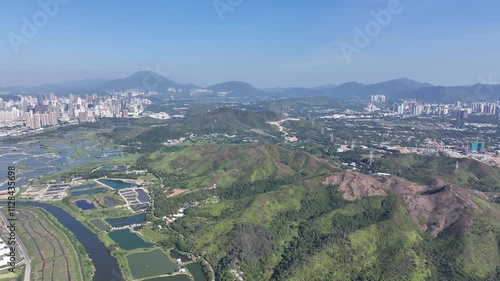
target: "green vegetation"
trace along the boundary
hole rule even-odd
[[[155,174],[163,178],[167,185],[176,188],[194,188],[209,187],[216,183],[222,187],[240,181],[255,181],[275,177],[284,177],[298,173],[303,176],[307,176],[312,170],[316,173],[324,173],[332,171],[332,165],[304,153],[295,153],[273,145],[210,145],[189,146],[173,152],[156,152],[140,157],[136,164],[142,168],[148,168]]]
[[[136,164],[141,168],[146,168],[156,175],[162,178],[165,185],[172,188],[190,188],[198,191],[188,193],[172,198],[167,198],[165,191],[160,189],[153,190],[153,195],[155,199],[155,215],[159,217],[170,215],[184,204],[208,199],[214,195],[226,199],[234,199],[279,189],[299,179],[336,171],[336,167],[327,162],[314,157],[308,154],[289,151],[274,145],[215,145],[211,144],[186,147],[172,153],[156,152],[142,156]],[[203,190],[212,187],[216,189]]]
[[[201,190],[194,185],[188,186],[196,191],[170,198],[158,191],[155,195],[155,214],[167,215],[186,203],[203,202],[201,206],[188,208],[185,216],[159,232],[164,235],[161,245],[203,255],[214,268],[216,281],[234,280],[230,269],[240,269],[248,280],[449,280],[447,276],[453,276],[454,280],[496,280],[500,266],[499,253],[500,230],[491,212],[496,212],[496,206],[486,202],[480,202],[489,215],[482,223],[476,217],[473,227],[462,232],[450,228],[435,238],[418,228],[407,212],[403,200],[394,194],[388,197],[373,197],[352,202],[345,202],[333,187],[323,186],[324,174],[337,171],[335,167],[309,155],[293,152],[269,145],[231,145],[186,147],[171,153],[158,152],[148,156],[148,165],[158,173],[177,176],[166,183],[218,182],[213,174],[223,178],[235,170],[234,179],[214,189]],[[393,163],[396,157],[379,160],[410,170],[414,163]],[[448,168],[444,165],[433,174],[419,180],[424,182]],[[473,170],[473,163],[466,167],[467,160],[463,160],[464,173]],[[264,169],[273,172],[261,173],[264,177],[258,178],[251,177]],[[222,159],[220,165],[214,165],[215,159]],[[484,246],[473,247],[484,240]],[[457,160],[451,159],[448,164],[452,165]],[[266,161],[274,163],[266,168]],[[209,201],[214,195],[216,200]]]
[[[110,120],[106,120],[103,124],[95,125],[102,129],[111,127],[109,123],[106,128],[106,121],[114,125],[114,130],[103,132],[100,136],[113,140],[115,143],[128,146],[126,150],[128,152],[139,153],[161,151],[170,151],[163,143],[168,140],[183,138],[190,136],[192,134],[196,135],[194,142],[203,142],[203,136],[208,135],[212,135],[209,139],[213,142],[217,139],[217,135],[237,135],[233,138],[221,138],[219,142],[226,143],[241,143],[245,140],[264,140],[268,142],[272,142],[273,137],[261,135],[251,131],[254,129],[258,129],[272,135],[277,131],[276,127],[266,123],[269,121],[275,121],[280,118],[273,111],[259,111],[245,110],[230,108],[217,108],[197,111],[193,110],[185,119],[164,120],[160,121],[158,120],[142,119],[125,122],[117,122]],[[154,126],[168,124],[168,126]]]

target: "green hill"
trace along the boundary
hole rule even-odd
[[[336,170],[333,165],[303,152],[292,152],[273,145],[260,145],[256,144],[242,145],[222,145],[211,144],[185,147],[173,152],[158,151],[142,157],[137,165],[147,168],[163,178],[167,186],[178,188],[207,188],[216,184],[220,187],[225,187],[237,182],[253,182],[273,178],[283,178],[295,176],[306,176],[316,174],[324,174]]]
[[[215,270],[215,280],[234,280],[234,271],[242,271],[244,280],[454,280],[500,280],[500,205],[489,202],[490,196],[481,192],[450,185],[447,181],[441,186],[436,181],[429,185],[422,176],[421,185],[396,177],[378,177],[354,173],[335,173],[336,167],[305,153],[292,152],[273,145],[205,145],[184,148],[172,153],[159,152],[149,155],[145,162],[148,167],[167,178],[165,184],[189,189],[193,191],[174,197],[167,198],[168,193],[155,193],[155,213],[164,215],[185,203],[194,202],[205,202],[198,206],[189,208],[185,216],[163,230],[165,239],[162,244],[204,256]],[[424,159],[408,157],[400,165],[404,172]],[[463,160],[464,172],[480,177],[474,163]],[[444,176],[449,163],[436,159],[430,161],[446,168],[434,175]],[[217,182],[217,189],[201,189]]]
[[[156,151],[161,150],[165,147],[161,144],[170,139],[178,139],[186,136],[192,134],[199,136],[215,134],[237,135],[239,140],[249,135],[252,139],[269,139],[274,134],[278,135],[276,126],[272,126],[266,122],[271,121],[275,121],[279,119],[275,112],[269,111],[255,111],[227,108],[219,108],[214,110],[188,115],[185,119],[163,120],[160,122],[166,126],[150,126],[150,123],[144,123],[142,127],[138,122],[134,122],[134,128],[124,127],[115,128],[111,133],[106,135],[121,144],[127,145],[134,144],[140,144],[142,151]],[[257,134],[254,130],[261,130],[262,134]],[[131,134],[131,132],[139,132],[136,134]]]
[[[199,133],[230,133],[248,131],[251,129],[265,129],[269,131],[275,131],[277,128],[265,122],[280,120],[274,111],[254,111],[229,108],[219,108],[217,109],[189,116],[182,125],[190,131],[193,131]]]
[[[327,174],[339,170],[336,166],[303,152],[293,152],[274,145],[261,145],[257,144],[239,145],[221,145],[210,144],[206,145],[186,146],[172,152],[159,151],[142,156],[137,163],[138,168],[146,168],[163,179],[163,184],[170,189],[186,189],[190,190],[185,195],[169,199],[170,192],[166,190],[155,190],[156,198],[155,215],[160,216],[169,215],[187,202],[198,201],[206,199],[213,195],[228,199],[247,197],[283,188],[284,185],[295,182],[301,178]]]

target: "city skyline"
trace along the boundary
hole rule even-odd
[[[0,85],[7,86],[22,85],[30,86],[74,80],[101,78],[110,79],[126,76],[136,71],[159,66],[170,80],[204,86],[232,80],[245,81],[259,88],[302,86],[306,87],[355,81],[366,84],[403,77],[438,85],[469,85],[485,82],[478,77],[494,77],[499,77],[500,69],[492,63],[500,58],[495,49],[500,23],[495,13],[500,4],[492,0],[473,7],[471,3],[444,1],[370,1],[361,5],[359,1],[318,1],[313,4],[296,1],[206,1],[196,5],[179,1],[141,3],[136,1],[127,1],[127,5],[105,4],[95,1],[43,0],[39,2],[6,2],[5,7],[0,14],[6,23],[0,27],[3,38],[0,51],[3,64],[0,68]],[[27,21],[34,25],[34,20],[39,21],[34,34],[22,34]],[[43,13],[48,17],[43,23]]]

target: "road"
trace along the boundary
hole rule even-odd
[[[31,267],[31,261],[29,257],[28,252],[20,238],[16,236],[16,245],[19,247],[16,249],[20,249],[24,258],[25,269],[24,280],[25,281],[30,281]],[[0,211],[0,216],[6,226],[9,225],[7,218],[4,214],[4,213]],[[23,263],[19,262],[21,263],[16,264],[16,266],[19,266]]]

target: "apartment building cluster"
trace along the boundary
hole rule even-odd
[[[405,100],[405,101],[394,103],[392,109],[395,112],[399,115],[409,115],[413,116],[422,115],[449,115],[456,114],[458,117],[465,118],[469,115],[473,114],[480,115],[496,115],[500,112],[498,109],[500,102],[470,102],[468,103],[459,101],[455,104],[432,104],[424,103],[414,100]]]
[[[151,103],[148,99],[139,96],[143,93],[132,91],[116,92],[110,93],[106,95],[88,94],[83,96],[72,94],[66,97],[58,97],[52,93],[44,94],[39,94],[35,97],[29,96],[10,96],[4,100],[0,94],[0,127],[24,127],[28,129],[36,129],[66,123],[92,122],[99,118],[108,117],[139,117],[144,110],[144,106]]]

